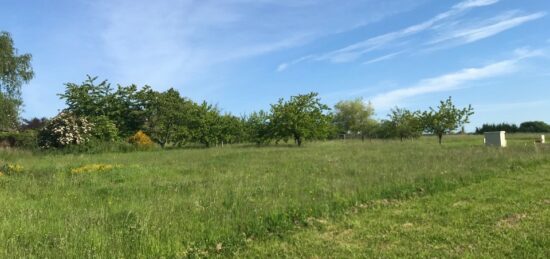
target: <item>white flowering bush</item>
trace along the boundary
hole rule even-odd
[[[45,148],[60,148],[72,145],[79,145],[84,144],[90,140],[93,127],[93,124],[86,119],[66,112],[62,112],[55,117],[39,132],[38,141],[40,147]]]

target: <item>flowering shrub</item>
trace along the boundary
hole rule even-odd
[[[13,164],[7,163],[6,164],[0,165],[0,176],[5,175],[10,175],[19,174],[23,172],[24,168],[21,166],[17,164]]]
[[[150,137],[142,131],[141,130],[139,131],[131,137],[129,138],[128,142],[137,146],[140,147],[148,148],[153,146],[154,144]]]
[[[71,170],[71,173],[76,174],[87,173],[100,172],[104,172],[112,170],[115,166],[108,164],[88,164],[90,165],[85,165]]]
[[[78,117],[66,112],[61,112],[48,123],[39,133],[39,139],[38,137],[39,146],[43,148],[59,148],[71,145],[79,145],[88,142],[90,138],[93,126],[94,125],[84,118]]]

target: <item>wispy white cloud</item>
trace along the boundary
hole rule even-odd
[[[290,66],[301,62],[309,59],[313,57],[312,55],[310,56],[306,56],[296,60],[294,60],[288,63],[283,63],[278,66],[277,71],[280,72],[284,71],[285,70]]]
[[[459,9],[465,9],[475,7],[486,6],[494,4],[500,1],[498,0],[468,0],[457,4],[457,5],[454,6],[454,8]]]
[[[323,54],[311,55],[281,64],[278,70],[281,71],[282,66],[285,70],[290,65],[300,63],[306,61],[329,61],[335,63],[341,63],[354,61],[368,53],[380,49],[385,48],[399,40],[428,30],[434,28],[439,22],[459,15],[470,9],[496,4],[500,0],[466,0],[455,5],[449,10],[439,14],[428,20],[418,24],[413,25],[403,29],[367,39],[363,41]]]
[[[430,44],[435,44],[447,41],[456,41],[461,44],[470,43],[484,39],[521,25],[528,22],[539,19],[547,15],[545,12],[539,12],[526,15],[518,15],[517,12],[511,12],[488,20],[467,28],[460,28],[449,32],[431,41]]]
[[[382,108],[387,108],[398,105],[402,100],[416,96],[425,94],[455,90],[461,88],[467,83],[509,74],[519,69],[518,64],[521,60],[542,55],[540,50],[519,49],[515,51],[515,57],[511,59],[495,62],[479,68],[468,68],[460,71],[422,80],[413,86],[394,90],[377,95],[372,99],[372,103],[377,107]]]
[[[371,64],[380,62],[391,59],[404,53],[406,51],[398,51],[400,52],[396,52],[392,53],[379,57],[369,60],[363,63],[363,64],[368,65],[366,64]]]
[[[158,87],[178,86],[190,81],[202,73],[206,74],[213,67],[219,64],[258,56],[302,45],[324,35],[344,31],[382,19],[390,15],[412,8],[419,1],[407,0],[395,0],[380,2],[375,0],[355,1],[343,4],[332,0],[306,0],[302,1],[286,0],[237,0],[219,1],[169,0],[147,1],[121,0],[117,1],[99,0],[91,4],[101,23],[105,61],[117,76],[114,80],[126,83],[152,84]],[[321,17],[319,11],[327,15]]]

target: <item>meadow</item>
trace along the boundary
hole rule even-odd
[[[533,135],[511,135],[508,149],[484,148],[482,136],[446,136],[443,145],[437,145],[437,138],[425,137],[413,141],[375,140],[362,142],[358,140],[316,142],[297,147],[283,144],[264,147],[239,145],[205,149],[199,148],[125,153],[75,154],[34,153],[16,150],[0,150],[0,164],[20,167],[0,177],[0,257],[75,258],[91,257],[108,258],[207,257],[389,257],[418,256],[441,257],[481,256],[550,257],[550,146],[533,145]]]

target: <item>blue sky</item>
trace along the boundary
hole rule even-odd
[[[174,87],[184,95],[198,101],[205,100],[218,104],[223,111],[239,115],[267,108],[279,98],[311,91],[318,92],[325,103],[332,105],[340,100],[361,97],[373,103],[379,118],[384,118],[392,106],[414,109],[426,109],[451,95],[460,106],[472,104],[476,111],[469,129],[486,122],[508,122],[517,123],[528,120],[550,120],[550,0],[384,0],[200,0],[160,0],[156,1],[134,0],[0,0],[0,29],[11,33],[20,52],[33,54],[34,80],[24,88],[24,117],[52,116],[65,106],[56,94],[61,93],[66,82],[82,82],[87,74],[98,76],[113,83],[149,85],[158,90]]]

